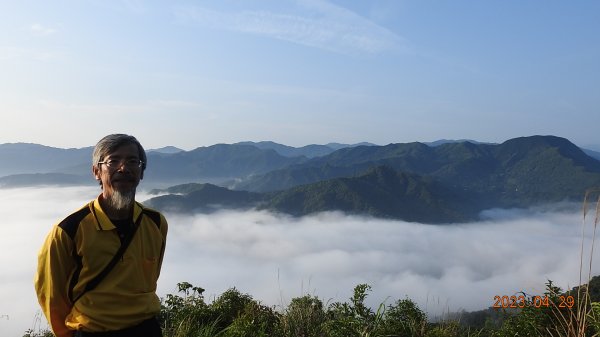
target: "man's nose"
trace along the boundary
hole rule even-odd
[[[126,161],[120,161],[117,167],[117,171],[122,172],[129,172],[130,170],[129,166],[126,163]]]

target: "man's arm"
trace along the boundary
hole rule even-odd
[[[72,305],[68,296],[69,279],[75,268],[75,263],[72,256],[74,244],[72,240],[62,228],[54,226],[48,235],[38,255],[38,264],[37,271],[34,282],[35,289],[39,303],[56,337],[72,337],[74,332],[66,327],[65,323],[65,319],[71,310]]]

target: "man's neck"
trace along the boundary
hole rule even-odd
[[[131,217],[132,211],[132,207],[127,208],[129,209],[122,209],[118,210],[112,209],[104,209],[108,217],[112,220],[124,220]]]

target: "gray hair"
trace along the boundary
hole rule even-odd
[[[104,160],[106,156],[113,152],[118,148],[124,145],[130,144],[134,144],[137,146],[139,154],[139,159],[143,162],[142,167],[142,172],[146,169],[147,159],[146,154],[144,149],[140,143],[134,136],[123,134],[112,134],[104,137],[97,143],[94,149],[92,157],[93,166],[98,167],[100,161]]]

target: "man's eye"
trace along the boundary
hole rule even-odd
[[[120,162],[120,160],[112,159],[110,160],[108,160],[107,163],[108,166],[118,166]]]

